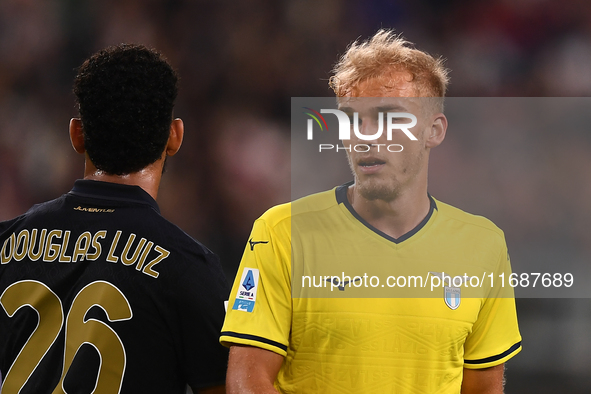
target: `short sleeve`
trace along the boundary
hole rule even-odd
[[[464,346],[464,367],[470,369],[480,369],[495,366],[505,362],[521,351],[521,336],[519,332],[513,289],[506,283],[511,273],[511,268],[506,246],[504,246],[500,254],[499,261],[495,275],[495,279],[499,279],[499,275],[504,274],[505,281],[504,286],[500,279],[496,281],[490,291],[488,298],[483,299],[482,307]]]
[[[238,272],[230,294],[227,312],[221,335],[220,342],[227,347],[236,344],[253,346],[269,350],[284,356],[286,355],[290,331],[292,306],[290,277],[291,273],[290,258],[291,260],[290,229],[289,220],[285,219],[278,226],[270,227],[265,219],[258,219],[254,224],[250,237],[246,246]]]
[[[217,339],[224,319],[224,302],[228,295],[229,288],[217,256],[211,252],[201,256],[195,256],[195,261],[180,279],[173,291],[176,304],[180,306],[177,313],[170,315],[168,319],[176,319],[178,330],[174,340],[177,346],[177,352],[181,355],[181,365],[187,382],[193,389],[197,389],[224,384],[227,366],[228,353],[227,349],[220,345]]]

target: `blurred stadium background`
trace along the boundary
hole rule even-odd
[[[162,214],[220,255],[227,274],[232,280],[254,219],[272,205],[290,200],[290,97],[331,96],[327,83],[332,65],[352,40],[369,36],[381,27],[395,29],[427,52],[444,56],[451,71],[450,97],[554,97],[591,95],[591,3],[586,0],[364,0],[221,0],[217,1],[161,0],[0,0],[0,221],[22,214],[33,204],[56,197],[69,190],[74,180],[82,176],[82,160],[70,147],[67,130],[70,117],[76,116],[71,88],[76,67],[90,54],[108,45],[129,41],[155,47],[166,55],[182,76],[176,114],[185,121],[186,136],[182,151],[170,161],[159,198]],[[448,140],[433,157],[431,193],[442,200],[489,217],[505,230],[515,269],[534,265],[533,256],[559,268],[561,260],[573,258],[591,264],[591,132],[580,127],[574,132],[557,128],[554,133],[511,135],[484,126],[471,131],[473,137]],[[591,393],[591,299],[518,299],[518,308],[524,340],[524,351],[509,363],[507,393]],[[498,192],[486,198],[477,192],[493,188]],[[512,150],[513,154],[504,156],[499,140]]]

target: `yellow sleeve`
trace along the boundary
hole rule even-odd
[[[499,259],[498,269],[494,274],[495,281],[488,298],[483,299],[483,304],[477,319],[465,343],[464,350],[464,367],[470,369],[479,369],[491,367],[505,362],[521,351],[521,337],[518,326],[513,289],[508,284],[508,279],[511,272],[509,257],[505,244]],[[504,287],[498,276],[504,273]]]
[[[285,218],[272,228],[263,217],[255,222],[240,265],[229,299],[227,312],[221,335],[220,342],[225,346],[236,344],[248,345],[270,350],[283,356],[287,354],[291,324],[292,303],[291,298],[291,271],[290,220]]]

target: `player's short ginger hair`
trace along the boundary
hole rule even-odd
[[[371,38],[362,42],[356,41],[352,43],[333,68],[333,75],[328,82],[338,98],[351,94],[352,90],[361,82],[386,75],[389,71],[406,71],[410,73],[417,89],[417,97],[444,97],[446,92],[449,80],[448,71],[444,66],[443,58],[435,58],[427,53],[413,48],[412,44],[390,30],[381,29]]]

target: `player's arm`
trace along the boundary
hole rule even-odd
[[[228,355],[228,350],[219,344],[218,339],[225,315],[224,303],[229,293],[229,288],[217,256],[206,249],[196,248],[190,255],[191,261],[175,280],[171,297],[173,301],[171,308],[175,313],[166,318],[174,329],[172,337],[175,345],[184,378],[195,394],[203,393],[212,394],[225,392],[225,383]]]
[[[292,310],[291,281],[291,224],[289,217],[291,210],[289,204],[273,208],[255,222],[240,265],[229,300],[228,309],[219,342],[231,348],[226,377],[227,393],[279,393],[273,386],[288,350],[291,326]]]
[[[476,321],[464,344],[464,376],[461,394],[483,393],[502,394],[504,381],[504,363],[521,351],[521,336],[519,332],[514,296],[511,286],[503,287],[497,282],[486,295]],[[509,258],[503,237],[502,236],[498,264],[495,270],[495,278],[502,273],[508,278],[511,273]]]
[[[470,369],[464,368],[463,373],[463,378],[461,390],[461,394],[503,394],[504,378],[504,363],[493,367],[481,369]]]
[[[273,384],[285,357],[271,351],[255,347],[249,346],[233,345],[230,349],[228,368],[226,381],[227,391],[228,394],[276,394],[278,393]]]

